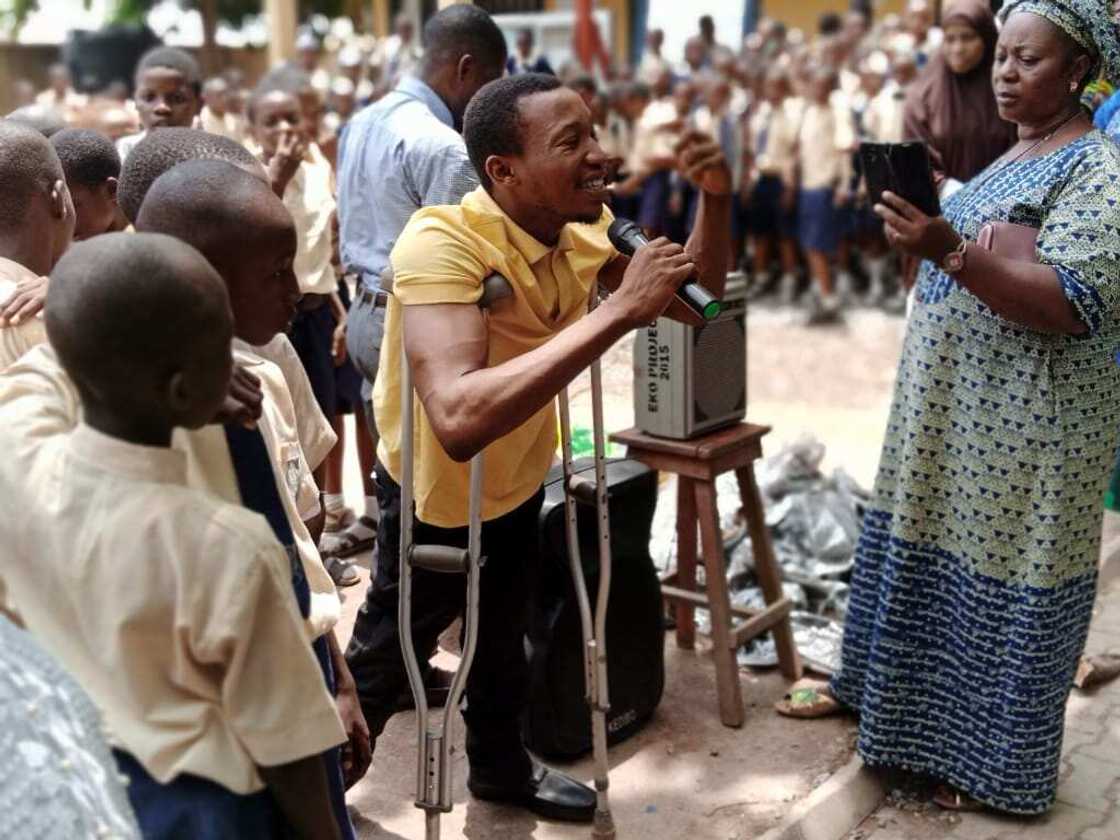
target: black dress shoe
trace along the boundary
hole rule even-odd
[[[506,803],[526,808],[541,817],[550,820],[587,823],[592,822],[596,806],[596,794],[591,788],[560,772],[546,767],[534,761],[530,777],[520,785],[512,786],[488,782],[483,775],[472,768],[468,780],[468,788],[473,796],[482,800]]]

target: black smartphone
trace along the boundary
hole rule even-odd
[[[937,191],[933,181],[928,150],[925,143],[920,141],[897,143],[861,142],[859,149],[859,157],[862,171],[866,179],[868,195],[871,204],[881,203],[881,196],[884,191],[889,191],[903,198],[929,216],[939,216],[941,212]]]

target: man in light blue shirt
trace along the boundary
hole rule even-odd
[[[365,378],[363,393],[376,447],[377,433],[369,400],[376,377],[383,331],[385,294],[379,290],[379,276],[389,263],[389,253],[412,214],[423,206],[456,204],[479,183],[458,129],[467,104],[480,87],[502,75],[507,55],[504,37],[486,12],[474,6],[456,4],[432,17],[424,28],[425,53],[417,75],[403,78],[393,91],[355,116],[347,126],[339,147],[338,200],[341,260],[347,271],[359,275],[359,286],[348,319],[347,342],[349,354]]]

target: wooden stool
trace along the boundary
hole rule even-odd
[[[709,609],[721,720],[725,726],[738,727],[744,723],[744,708],[736,652],[741,645],[769,630],[774,632],[781,673],[792,681],[803,675],[789,620],[792,604],[783,594],[780,577],[766,525],[763,506],[753,469],[753,462],[762,456],[761,439],[771,428],[743,423],[693,439],[682,441],[656,437],[631,429],[611,435],[611,440],[628,447],[628,456],[657,470],[675,473],[678,477],[677,508],[677,572],[663,579],[662,592],[664,599],[675,606],[677,647],[693,649],[695,636],[694,610],[698,606]],[[768,606],[759,612],[730,605],[721,528],[717,508],[716,479],[720,474],[735,470],[753,551],[755,574]],[[696,593],[697,523],[701,534],[707,594]],[[736,626],[735,618],[746,619]]]

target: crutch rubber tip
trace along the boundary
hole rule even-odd
[[[616,834],[612,816],[610,812],[595,811],[591,834],[591,837],[595,840],[615,840]]]

